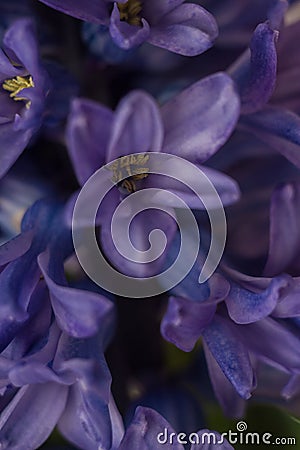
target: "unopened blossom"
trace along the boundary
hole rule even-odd
[[[107,0],[88,0],[84,3],[79,0],[39,0],[46,4],[65,13],[84,20],[97,23],[108,27],[112,38],[117,45],[124,49],[130,49],[146,42],[173,52],[188,56],[196,56],[211,47],[218,34],[216,22],[212,15],[201,6],[181,0],[170,1],[166,0],[122,0],[118,2]]]

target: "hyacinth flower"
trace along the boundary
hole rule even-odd
[[[102,318],[111,307],[111,302],[105,297],[96,293],[70,287],[67,282],[64,270],[64,260],[73,253],[73,249],[70,230],[64,223],[64,208],[55,202],[38,201],[26,212],[21,225],[21,233],[0,247],[0,282],[2,295],[0,304],[1,318],[0,348],[4,349],[14,338],[16,333],[24,327],[30,319],[43,305],[34,301],[34,294],[39,284],[40,279],[44,278],[49,289],[52,306],[58,324],[64,332],[78,338],[91,336],[97,332]]]
[[[194,269],[185,280],[175,288],[161,325],[162,336],[184,351],[191,351],[201,335],[211,380],[217,398],[228,415],[239,416],[243,414],[244,400],[250,397],[256,386],[256,369],[259,362],[264,362],[289,375],[290,381],[283,390],[284,396],[291,396],[297,392],[300,366],[299,347],[300,330],[292,320],[300,316],[298,296],[299,286],[299,271],[297,257],[299,250],[299,239],[298,226],[300,207],[299,183],[293,184],[289,183],[278,188],[272,196],[270,219],[270,240],[269,255],[262,276],[249,276],[232,269],[223,262],[219,271],[210,279],[208,289],[198,284],[199,271]]]
[[[115,187],[107,194],[99,214],[99,223],[101,227],[101,244],[106,255],[122,272],[142,276],[148,276],[159,271],[163,258],[158,258],[155,262],[142,264],[131,262],[122,256],[116,251],[111,234],[111,218],[121,200],[137,190],[150,187],[173,190],[191,207],[199,207],[199,199],[191,194],[187,187],[170,184],[170,180],[164,181],[154,175],[148,174],[149,168],[147,164],[151,152],[162,152],[182,157],[198,165],[213,183],[225,205],[237,200],[239,193],[236,183],[230,178],[216,171],[205,167],[201,164],[220,148],[232,132],[239,114],[239,99],[234,91],[232,82],[226,74],[218,73],[194,84],[165,104],[160,108],[152,97],[141,91],[133,91],[123,99],[114,112],[103,106],[89,100],[81,99],[74,100],[67,127],[67,141],[70,157],[79,182],[82,186],[95,171],[112,160],[117,160],[116,164],[138,170],[140,174],[137,178],[130,176],[120,183],[115,183]],[[173,218],[161,211],[148,210],[136,216],[133,222],[132,244],[137,248],[148,249],[148,234],[158,223],[168,237],[168,245],[177,229]],[[131,153],[143,153],[141,158],[131,164]],[[121,235],[125,229],[121,217],[118,224]]]
[[[255,136],[269,147],[282,154],[298,167],[300,166],[299,153],[299,145],[300,123],[297,99],[299,91],[297,79],[298,63],[297,50],[294,45],[295,33],[299,33],[299,22],[286,27],[281,25],[288,3],[281,1],[282,7],[273,14],[272,20],[266,23],[258,25],[254,33],[248,50],[242,55],[240,59],[229,68],[228,72],[235,81],[241,97],[241,118],[238,125],[239,130]]]
[[[162,447],[168,450],[184,450],[185,447],[191,450],[211,450],[215,449],[224,450],[230,450],[234,448],[217,432],[206,430],[201,430],[188,435],[184,433],[178,434],[174,431],[170,424],[159,414],[153,409],[142,407],[138,407],[135,412],[133,419],[125,433],[120,445],[116,448],[110,450],[160,450]]]
[[[107,309],[98,332],[92,338],[82,339],[70,337],[60,329],[53,317],[52,306],[45,280],[41,280],[33,295],[33,301],[43,306],[31,316],[30,320],[16,333],[14,338],[1,354],[0,359],[1,363],[0,376],[1,381],[0,418],[0,442],[3,449],[18,450],[22,448],[35,449],[44,443],[56,425],[65,437],[80,448],[89,449],[109,449],[116,442],[120,442],[120,419],[110,393],[111,376],[104,357],[104,352],[107,346],[114,327],[113,308]]]
[[[148,42],[156,46],[161,47],[173,52],[188,56],[194,56],[200,54],[211,47],[218,34],[216,22],[211,14],[200,6],[192,3],[186,3],[182,0],[162,0],[158,1],[148,0],[141,1],[137,0],[132,0],[116,2],[109,0],[101,0],[97,2],[89,0],[84,4],[79,0],[39,0],[44,3],[71,16],[108,27],[112,38],[119,47],[126,50],[136,47],[144,42]]]
[[[5,174],[25,148],[33,135],[40,127],[44,110],[45,102],[49,89],[49,80],[40,60],[33,22],[29,19],[19,19],[12,24],[5,34],[0,55],[0,74],[1,90],[0,95],[0,141],[1,145],[0,166],[0,177]]]

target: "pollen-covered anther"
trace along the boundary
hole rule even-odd
[[[108,165],[108,170],[112,171],[113,175],[112,180],[115,184],[124,189],[129,193],[136,192],[136,182],[148,177],[149,172],[149,168],[147,167],[147,163],[149,159],[149,154],[142,154],[134,155],[134,154],[123,156],[115,161]]]
[[[32,88],[35,86],[31,75],[27,76],[17,76],[13,78],[5,80],[2,85],[2,88],[7,91],[10,92],[10,97],[15,100],[18,101],[23,101],[26,103],[26,107],[29,108],[31,102],[25,97],[21,95],[19,95],[23,89]]]
[[[120,20],[123,21],[127,22],[128,24],[137,26],[141,26],[141,18],[142,6],[142,2],[138,0],[129,0],[125,3],[117,3],[120,15]]]

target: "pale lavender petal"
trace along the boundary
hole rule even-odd
[[[91,381],[89,373],[87,378],[79,381],[69,388],[69,392],[67,404],[58,424],[60,432],[71,442],[80,448],[91,450],[111,448],[112,434],[111,424],[108,406],[104,400],[98,392],[96,379]]]
[[[159,109],[157,104],[151,96],[144,92],[140,91],[133,91],[122,99],[115,113],[114,121],[111,138],[109,145],[107,157],[107,163],[124,155],[135,153],[153,151],[158,153],[161,149],[163,137],[163,127]]]
[[[267,289],[263,291],[259,292],[252,291],[244,288],[238,284],[232,283],[231,289],[226,300],[227,309],[230,316],[233,321],[240,324],[245,324],[257,321],[271,314],[281,297],[283,292],[283,289],[288,286],[291,281],[289,277],[283,275],[272,279]]]
[[[199,170],[198,174],[194,171],[188,174],[188,168],[185,172],[191,185],[196,186],[200,188],[201,198],[192,190],[182,183],[173,178],[151,175],[145,182],[145,187],[153,187],[171,192],[177,196],[187,204],[190,208],[197,209],[214,209],[219,207],[221,202],[223,206],[229,205],[240,199],[240,191],[237,183],[232,178],[213,169],[198,165]],[[153,195],[153,202],[159,204],[172,207],[182,207],[182,203],[173,196],[166,198],[165,194],[160,197],[160,192]],[[181,166],[181,162],[176,160],[171,162],[173,170],[173,174],[176,179],[176,171],[178,174],[178,179],[180,179]],[[206,189],[209,181],[217,191],[215,192],[211,189]]]
[[[117,4],[115,2],[111,16],[109,29],[113,40],[121,49],[128,50],[138,46],[147,40],[149,36],[150,32],[150,27],[147,21],[144,19],[141,20],[141,26],[130,25],[125,21],[120,21],[120,15]]]
[[[188,3],[180,5],[169,13],[163,16],[161,20],[156,26],[152,26],[150,36],[148,40],[152,44],[185,56],[194,56],[202,53],[212,46],[218,34],[218,28],[214,17],[207,11],[199,5]]]
[[[163,211],[147,209],[136,215],[132,221],[129,232],[130,241],[135,248],[142,253],[137,254],[132,252],[128,245],[125,247],[125,253],[128,258],[123,257],[116,249],[112,238],[111,223],[111,216],[115,211],[111,211],[102,222],[101,232],[101,244],[105,254],[109,261],[122,273],[136,277],[148,277],[158,273],[161,271],[167,252],[171,244],[177,230],[177,226],[174,220],[170,215]],[[143,254],[149,247],[149,233],[156,228],[162,230],[167,238],[167,245],[161,256],[150,262],[146,262]],[[129,217],[122,217],[119,215],[113,235],[115,239],[124,241],[119,244],[128,242],[126,235],[126,225]],[[137,262],[130,261],[130,257],[135,258]]]
[[[205,341],[209,349],[226,376],[233,385],[242,398],[248,399],[251,395],[253,387],[253,371],[248,351],[246,347],[241,341],[240,333],[239,329],[228,321],[216,315],[213,320],[204,330],[202,334]]]
[[[299,168],[300,166],[300,120],[299,116],[287,110],[269,106],[258,112],[247,116],[244,116],[241,122],[241,126],[260,139],[270,147],[279,152]]]
[[[50,296],[52,301],[52,305],[59,325],[65,332],[75,337],[88,337],[96,334],[103,319],[112,309],[112,304],[105,296],[91,292],[68,287],[57,283],[55,277],[55,268],[51,268],[49,261],[49,256],[46,251],[38,257],[39,265],[50,291]]]
[[[0,124],[0,141],[2,144],[2,148],[0,154],[0,178],[5,175],[10,168],[20,155],[29,142],[35,130],[29,127],[27,130],[17,130],[15,122],[9,122]],[[19,119],[20,119],[20,116],[15,116]]]
[[[162,448],[169,450],[184,450],[182,445],[175,441],[172,443],[166,438],[166,434],[169,437],[174,431],[166,420],[162,416],[152,409],[143,407],[137,407],[133,420],[127,430],[118,450],[158,450]]]
[[[83,99],[75,99],[72,103],[66,131],[66,135],[70,157],[77,177],[80,183],[84,184],[91,175],[105,163],[107,147],[111,131],[113,116],[112,111],[105,107],[91,100]]]
[[[169,297],[168,308],[161,323],[161,333],[164,338],[175,345],[183,351],[188,352],[193,349],[203,330],[211,321],[216,311],[216,304],[208,302],[197,302],[177,297]]]
[[[4,244],[0,247],[0,266],[4,265],[13,260],[21,256],[28,251],[32,243],[33,235],[33,231],[28,231],[20,234],[15,237],[8,242]]]
[[[54,428],[65,406],[68,390],[65,386],[60,385],[56,383],[49,383],[39,385],[25,386],[19,390],[9,404],[2,412],[0,418],[0,434],[1,450],[10,450],[31,449],[40,447],[48,437]]]
[[[259,24],[254,33],[250,45],[250,50],[247,50],[242,56],[228,71],[236,83],[241,97],[241,112],[245,114],[252,113],[260,109],[267,103],[271,96],[275,87],[277,63],[276,47],[275,46],[278,33],[270,28],[268,24]]]
[[[272,365],[290,371],[299,371],[300,367],[300,359],[299,336],[291,331],[282,323],[270,318],[266,318],[258,322],[244,326],[241,335],[243,341],[248,346],[249,350],[259,356]]]
[[[272,314],[273,317],[285,318],[300,317],[300,304],[299,300],[300,296],[300,278],[298,277],[293,279],[293,283],[286,291],[283,295]]]
[[[40,71],[41,71],[38,45],[36,37],[34,22],[30,19],[26,18],[27,19],[20,19],[15,21],[5,34],[3,42],[5,46],[12,50],[17,58],[28,71],[32,75],[33,79],[40,78]]]
[[[243,416],[244,411],[246,403],[244,399],[239,396],[232,384],[225,375],[221,369],[219,365],[204,342],[204,348],[206,360],[210,378],[214,391],[216,397],[226,415],[230,417],[238,418]]]
[[[239,99],[232,81],[225,73],[219,73],[208,77],[194,84],[185,90],[168,102],[162,108],[162,115],[165,128],[165,137],[163,149],[164,152],[174,154],[190,160],[191,162],[202,163],[217,151],[226,141],[232,132],[239,116]]]

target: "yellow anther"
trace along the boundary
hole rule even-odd
[[[35,86],[33,80],[31,76],[16,76],[16,77],[9,79],[5,80],[2,85],[3,89],[9,92],[10,92],[10,97],[15,100],[18,101],[23,101],[26,103],[26,107],[29,108],[31,102],[25,97],[19,95],[20,92],[24,89],[31,88]]]
[[[142,9],[142,2],[138,0],[129,0],[125,3],[117,3],[118,8],[120,13],[120,20],[123,21],[127,22],[128,24],[137,26],[141,26],[141,16],[140,16]]]
[[[107,167],[113,174],[112,181],[116,184],[120,183],[121,187],[126,189],[130,193],[137,191],[135,182],[143,179],[147,177],[149,172],[149,168],[145,166],[145,165],[149,159],[149,154],[145,153],[146,154],[132,155],[127,155],[120,158],[116,160]]]

